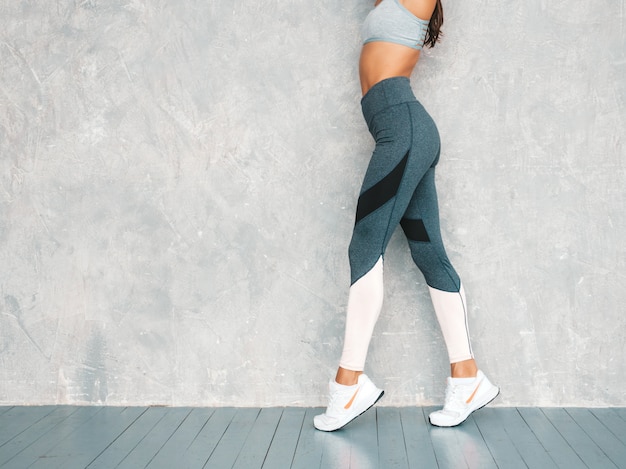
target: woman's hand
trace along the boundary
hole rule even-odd
[[[374,5],[375,7],[379,5],[380,4],[382,0],[376,0]]]

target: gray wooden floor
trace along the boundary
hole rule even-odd
[[[486,408],[476,413],[461,426],[450,429],[432,428],[427,422],[428,408],[403,408],[375,407],[342,430],[332,433],[314,431],[311,418],[322,409],[290,408],[224,408],[100,407],[44,406],[40,407],[0,407],[0,467],[5,468],[203,468],[372,468],[507,468],[626,468],[626,408]]]

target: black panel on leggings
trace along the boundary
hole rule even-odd
[[[429,242],[430,240],[423,221],[420,219],[411,219],[403,218],[400,223],[403,230],[406,236],[410,241],[423,242]]]
[[[397,194],[404,172],[409,154],[408,152],[398,164],[390,173],[373,186],[360,195],[358,200],[355,224],[385,204]]]

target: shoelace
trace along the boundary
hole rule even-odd
[[[455,410],[462,406],[461,386],[457,385],[449,385],[446,390],[444,409],[449,410]]]
[[[338,398],[338,393],[329,393],[329,400],[328,409],[334,409],[334,406]]]
[[[329,400],[328,409],[331,410],[335,409],[336,404],[339,398],[342,397],[340,392],[330,392],[329,395]]]
[[[329,400],[328,409],[335,409],[335,405],[340,399],[344,399],[344,401],[346,396],[345,394],[347,393],[337,392],[330,392],[329,395]],[[344,403],[340,401],[339,406],[339,407],[343,408]]]

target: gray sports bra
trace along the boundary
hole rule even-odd
[[[407,46],[417,50],[421,50],[424,44],[425,38],[429,23],[429,21],[417,17],[396,0],[384,0],[368,14],[362,26],[361,33],[363,44],[378,41],[395,43]]]

